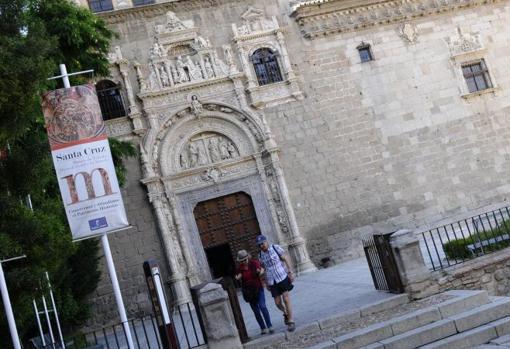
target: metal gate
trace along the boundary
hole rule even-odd
[[[362,239],[363,246],[374,284],[375,288],[378,290],[384,290],[393,293],[403,293],[404,291],[396,263],[390,243],[390,238],[392,233],[388,234],[374,234],[366,238]]]

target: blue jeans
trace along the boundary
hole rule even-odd
[[[257,302],[251,302],[250,305],[254,313],[256,319],[261,329],[269,328],[273,326],[271,322],[269,313],[265,303],[265,297],[263,287],[259,291],[259,296]],[[265,324],[263,323],[265,319]]]

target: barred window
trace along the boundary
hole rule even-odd
[[[139,6],[151,4],[155,3],[155,0],[133,0],[132,2],[134,6]]]
[[[374,60],[373,54],[372,53],[370,44],[368,44],[363,42],[357,47],[358,53],[359,51],[360,58],[362,63]]]
[[[126,113],[120,92],[119,86],[113,82],[109,80],[100,80],[96,85],[96,89],[101,110],[102,114],[104,120],[108,120],[124,116],[126,115]]]
[[[465,79],[470,93],[492,88],[492,85],[487,66],[482,58],[479,62],[471,63],[462,65],[462,69],[463,75]]]
[[[89,0],[89,7],[92,12],[97,12],[108,11],[113,10],[113,5],[111,0]]]
[[[280,69],[277,58],[275,54],[271,49],[267,48],[261,48],[254,52],[251,58],[257,78],[259,85],[265,85],[278,82],[283,81],[282,75]]]

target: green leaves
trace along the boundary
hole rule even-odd
[[[108,62],[106,57],[113,34],[102,21],[85,8],[80,7],[68,0],[0,0],[0,151],[9,144],[11,150],[6,159],[0,159],[0,257],[10,257],[26,253],[27,259],[20,265],[6,265],[6,275],[19,333],[25,340],[37,334],[31,300],[40,296],[46,285],[44,272],[49,271],[64,331],[69,334],[70,329],[86,320],[89,311],[86,299],[96,288],[99,278],[97,241],[91,239],[73,244],[63,208],[46,135],[40,103],[40,92],[56,88],[56,80],[47,81],[48,77],[59,75],[58,64],[65,63],[69,72],[92,69],[99,75],[108,75]],[[126,170],[122,163],[122,157],[135,155],[134,148],[129,144],[114,141],[112,149],[121,179]],[[10,337],[4,314],[0,310],[0,348],[10,348]],[[24,202],[30,193],[33,205],[33,212]],[[74,78],[73,84],[84,82],[90,76]]]

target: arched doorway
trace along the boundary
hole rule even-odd
[[[194,208],[193,212],[212,277],[215,278],[226,276],[233,276],[237,251],[244,249],[248,251],[253,256],[258,252],[255,244],[255,238],[260,233],[260,229],[251,197],[247,194],[243,192],[238,192],[209,200],[200,202]]]

